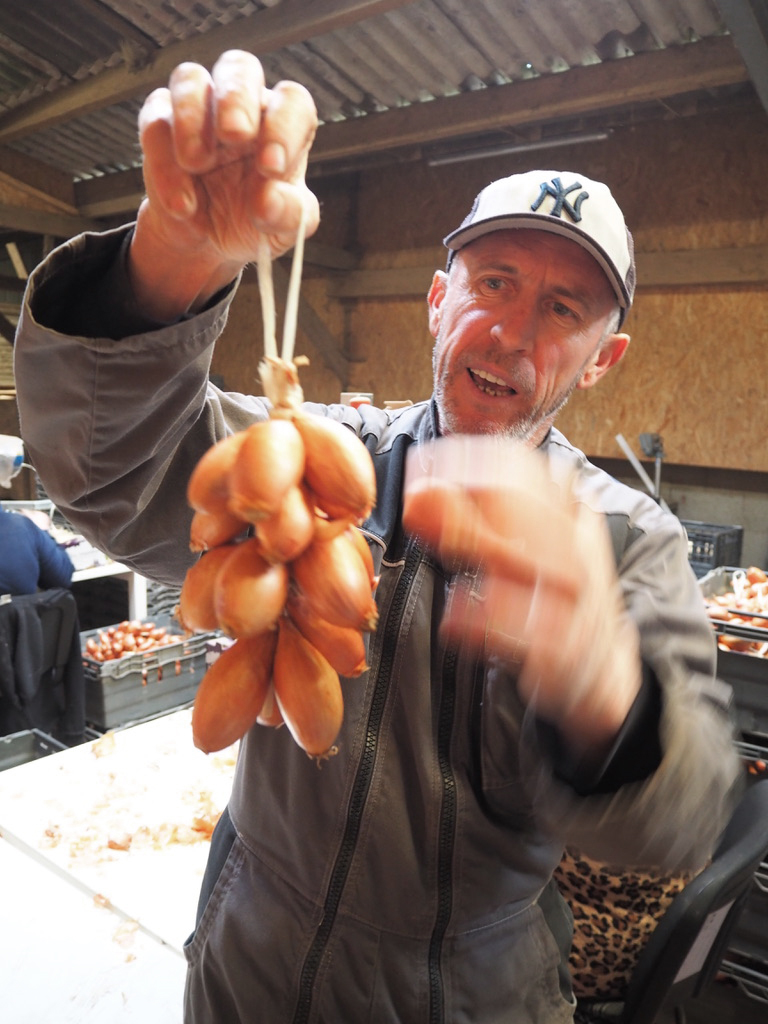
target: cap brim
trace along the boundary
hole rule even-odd
[[[528,228],[542,230],[574,240],[592,255],[601,267],[611,283],[622,310],[622,320],[631,303],[631,298],[623,278],[603,248],[596,243],[592,237],[573,224],[545,214],[517,213],[490,218],[458,228],[444,239],[444,244],[454,253],[479,237],[498,230]]]

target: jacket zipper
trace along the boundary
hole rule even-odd
[[[309,1018],[315,982],[334,923],[356,846],[364,808],[372,778],[381,723],[389,691],[389,685],[403,610],[410,587],[421,557],[419,546],[415,543],[408,549],[404,567],[393,598],[386,631],[381,644],[382,657],[369,712],[364,747],[351,793],[345,829],[327,890],[322,918],[305,959],[300,976],[299,991],[293,1024],[306,1024]]]
[[[440,962],[444,937],[452,912],[453,900],[452,869],[455,840],[455,829],[457,806],[455,777],[451,766],[450,749],[454,717],[456,689],[456,649],[450,648],[446,654],[443,669],[443,683],[438,721],[438,762],[442,786],[442,797],[439,832],[437,871],[437,911],[428,951],[429,1009],[429,1024],[442,1024],[445,1018],[443,983]]]
[[[444,990],[441,961],[444,938],[453,911],[453,861],[455,852],[457,809],[457,791],[451,756],[451,748],[456,710],[458,645],[454,642],[446,647],[443,660],[441,698],[438,716],[437,753],[442,789],[437,858],[437,911],[428,951],[429,1005],[429,1024],[445,1024]],[[464,605],[468,600],[477,571],[466,566],[454,566],[452,580],[446,584],[449,603],[459,601]]]

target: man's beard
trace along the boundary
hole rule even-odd
[[[472,434],[491,435],[528,444],[534,438],[537,444],[541,439],[536,436],[544,427],[548,428],[569,400],[578,383],[578,378],[573,381],[565,392],[556,398],[552,404],[545,408],[538,406],[514,421],[487,420],[482,422],[473,419]],[[440,430],[442,434],[452,434],[465,433],[460,415],[454,413],[446,401],[444,382],[435,380],[434,395],[437,407]]]

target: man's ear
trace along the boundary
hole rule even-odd
[[[619,362],[623,357],[630,341],[630,336],[626,334],[612,334],[604,341],[596,354],[582,372],[581,376],[576,386],[581,389],[587,389],[593,386],[608,370]]]
[[[447,283],[447,273],[441,270],[436,270],[427,295],[429,313],[428,320],[428,324],[430,332],[434,338],[437,338],[440,320],[440,308],[446,293]]]

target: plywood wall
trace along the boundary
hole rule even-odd
[[[440,239],[460,222],[477,191],[492,178],[538,166],[569,167],[609,183],[625,211],[639,251],[646,253],[768,245],[768,119],[757,103],[754,107],[722,115],[695,116],[619,130],[604,143],[540,153],[433,168],[418,162],[367,172],[340,185],[317,182],[325,218],[316,239],[357,249],[366,268],[441,266],[445,258]],[[768,372],[768,284],[643,289],[642,282],[626,327],[633,339],[625,360],[590,392],[577,392],[557,423],[575,444],[593,456],[619,457],[615,434],[622,433],[634,444],[640,432],[661,433],[669,463],[768,471],[768,398],[764,397]],[[377,401],[428,397],[431,387],[431,339],[427,330],[425,297],[330,299],[324,290],[328,275],[311,274],[305,291],[345,352],[354,356],[344,381],[314,358],[305,389],[312,400],[334,401],[341,390],[373,391]],[[231,388],[251,387],[256,361],[253,348],[258,299],[251,285],[238,298],[215,365]]]

